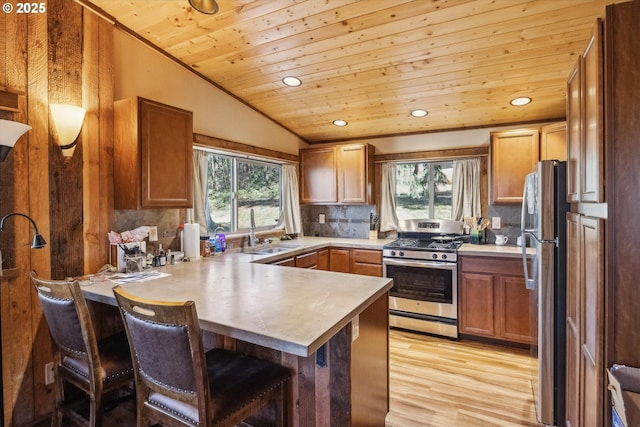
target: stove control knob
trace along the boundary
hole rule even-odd
[[[396,251],[394,250],[391,251],[391,256],[396,256]]]
[[[444,253],[441,257],[442,260],[446,260],[447,259],[447,255],[445,254]]]
[[[404,256],[404,252],[402,251],[400,251],[399,254],[399,256],[403,257]]]
[[[438,258],[438,254],[434,254],[436,253],[432,254],[432,259],[437,260]]]

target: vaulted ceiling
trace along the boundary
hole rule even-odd
[[[234,0],[217,0],[220,10],[216,15],[202,14],[191,8],[187,0],[77,0],[83,4],[91,3],[110,19],[309,142],[319,142],[564,119],[567,77],[583,50],[598,17],[604,16],[605,6],[615,0]],[[510,106],[510,100],[521,95],[534,100],[525,107]],[[303,82],[299,87],[286,87],[281,80],[287,76],[295,76]],[[416,118],[409,115],[414,108],[429,111],[426,117]],[[331,123],[337,119],[348,121],[348,126],[338,127]]]

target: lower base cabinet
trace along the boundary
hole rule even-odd
[[[382,251],[369,249],[333,248],[329,248],[309,252],[271,262],[274,265],[289,266],[303,268],[311,268],[321,270],[382,277]]]
[[[460,257],[459,289],[459,303],[460,317],[459,330],[460,334],[475,336],[516,343],[533,344],[537,341],[536,316],[532,291],[526,289],[522,263],[519,258],[467,256]]]

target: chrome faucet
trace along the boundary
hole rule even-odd
[[[249,241],[249,245],[250,247],[255,246],[258,241],[255,235],[255,226],[254,211],[252,207],[250,210],[250,228]]]

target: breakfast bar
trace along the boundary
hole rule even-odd
[[[290,418],[293,426],[339,426],[383,425],[388,408],[388,291],[392,284],[390,279],[323,271],[284,267],[248,262],[244,254],[226,254],[222,257],[205,258],[201,261],[179,263],[158,269],[167,276],[121,285],[125,290],[139,297],[156,300],[173,301],[194,300],[202,329],[212,335],[214,345],[252,354],[280,363],[291,368],[294,374],[291,389]],[[116,304],[112,289],[116,283],[111,280],[97,280],[93,279],[82,284],[86,299],[111,305]]]

